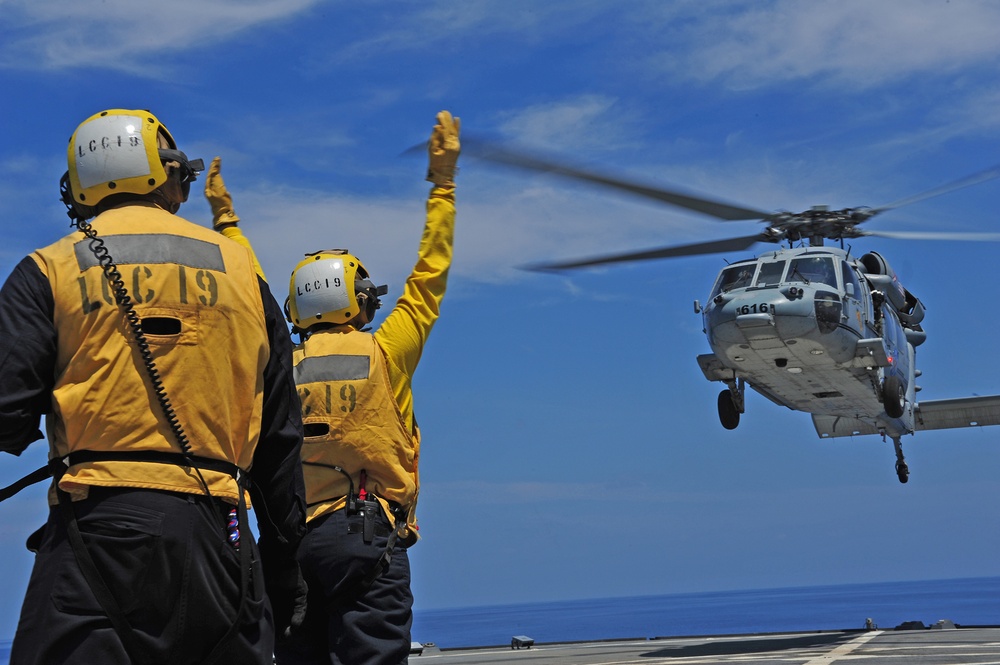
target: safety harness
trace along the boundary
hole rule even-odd
[[[48,463],[0,490],[0,503],[28,487],[49,478],[59,478],[72,466],[86,463],[112,461],[172,464],[184,467],[220,472],[231,476],[243,490],[248,490],[251,484],[249,473],[229,461],[203,457],[188,454],[153,451],[102,451],[80,450],[63,456],[50,459]]]

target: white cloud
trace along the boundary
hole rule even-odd
[[[529,263],[661,245],[692,240],[704,228],[652,206],[630,205],[616,199],[542,183],[495,182],[494,174],[477,174],[458,186],[455,250],[452,276],[476,283],[500,283],[525,279],[529,275],[518,268]],[[404,198],[357,196],[269,186],[243,187],[234,201],[244,232],[252,242],[277,297],[281,301],[291,270],[306,252],[327,248],[346,248],[357,254],[377,281],[390,284],[389,299],[396,298],[415,261],[425,218],[425,190],[422,186]],[[194,198],[179,213],[192,221],[210,217],[205,202]]]
[[[342,10],[367,14],[365,36],[323,47],[329,63],[345,63],[409,51],[433,50],[447,59],[472,44],[499,37],[516,53],[518,46],[595,44],[612,52],[620,48],[646,50],[651,56],[630,63],[637,75],[646,67],[683,79],[722,80],[734,88],[754,88],[787,81],[814,81],[829,85],[864,88],[917,75],[948,73],[973,64],[993,64],[1000,54],[995,28],[1000,22],[1000,5],[984,0],[945,2],[938,0],[852,0],[805,2],[774,0],[764,2],[701,0],[694,2],[633,2],[623,6],[603,0],[536,2],[532,0],[439,0],[425,3],[379,2]],[[322,4],[321,0],[190,0],[144,5],[139,12],[130,0],[3,0],[6,35],[0,49],[0,67],[48,69],[95,66],[151,77],[170,60],[149,57],[203,46],[208,53],[235,35],[283,21],[293,21]]]
[[[584,94],[501,113],[497,118],[498,129],[503,135],[513,140],[543,149],[554,150],[572,150],[577,153],[595,148],[612,149],[635,143],[638,133],[635,111],[626,111],[615,98],[598,94]]]
[[[1000,54],[1000,42],[996,38],[996,26],[1000,24],[1000,5],[988,1],[944,2],[940,0],[891,0],[872,2],[865,0],[846,0],[815,2],[777,0],[769,2],[712,3],[688,10],[682,21],[672,12],[660,20],[662,38],[671,42],[668,50],[655,57],[660,66],[678,76],[706,80],[721,79],[733,88],[751,88],[789,81],[814,80],[825,85],[848,87],[850,92],[919,75],[942,75],[970,65],[993,65]]]
[[[887,154],[913,151],[926,152],[934,150],[948,141],[958,138],[979,138],[994,137],[1000,134],[1000,117],[996,112],[1000,99],[1000,86],[995,85],[987,86],[976,85],[975,87],[957,94],[946,103],[932,107],[922,127],[916,130],[894,135],[870,147]],[[970,170],[977,165],[970,165]]]
[[[129,0],[4,0],[3,7],[6,34],[0,49],[0,67],[31,69],[55,69],[85,67],[99,67],[127,72],[140,76],[153,76],[169,65],[169,59],[157,58],[155,66],[151,57],[204,46],[206,53],[233,35],[254,27],[292,18],[317,4],[322,0],[178,0],[168,3],[142,3],[141,7]]]
[[[423,202],[418,199],[407,201],[325,194],[293,188],[253,187],[238,196],[233,205],[242,218],[241,227],[253,245],[278,299],[282,301],[290,272],[305,253],[320,249],[345,248],[358,255],[377,281],[391,283],[390,298],[399,295],[402,282],[414,263],[424,221]],[[192,220],[207,218],[209,213],[186,207],[180,213]]]
[[[458,48],[496,36],[514,36],[522,42],[538,44],[556,32],[573,32],[596,15],[608,11],[609,4],[601,0],[587,0],[539,2],[532,0],[466,0],[460,3],[449,0],[439,0],[413,4],[395,3],[392,10],[393,21],[381,24],[390,27],[331,51],[331,61],[341,63],[368,58],[375,54],[388,54],[433,48],[442,58],[452,56]]]

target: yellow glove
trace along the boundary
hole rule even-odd
[[[211,207],[213,215],[213,226],[217,229],[226,224],[237,224],[241,219],[234,213],[232,205],[232,198],[225,185],[221,173],[221,157],[216,157],[212,160],[205,179],[205,195]]]
[[[443,186],[454,186],[457,160],[460,150],[459,134],[460,130],[460,119],[452,116],[448,111],[442,111],[437,114],[437,123],[434,128],[429,143],[429,166],[426,179],[436,185]]]

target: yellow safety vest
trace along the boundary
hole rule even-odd
[[[393,414],[400,414],[405,431],[401,435],[392,422],[391,442],[378,447],[377,462],[364,456],[368,453],[356,455],[354,461],[368,466],[350,466],[350,461],[337,465],[350,472],[357,490],[360,468],[366,468],[369,478],[383,478],[382,487],[397,488],[390,495],[406,509],[407,531],[401,534],[403,538],[414,541],[419,537],[416,522],[416,508],[419,491],[418,463],[421,435],[413,414],[412,378],[422,354],[424,344],[439,315],[452,258],[455,219],[454,186],[433,186],[427,202],[427,217],[418,252],[417,262],[405,284],[403,293],[390,313],[374,333],[375,348],[379,351],[369,367],[384,366],[388,376],[390,399],[376,417],[392,421]],[[307,436],[303,450],[304,459],[313,459],[315,463],[304,465],[309,504],[307,519],[312,519],[345,506],[344,498],[331,502],[327,497],[347,495],[348,483],[340,473],[326,466],[326,472],[320,471],[323,436]],[[331,385],[329,408],[326,399],[326,386],[299,386],[307,429],[314,429],[325,424],[333,431],[333,421],[316,416],[333,408],[334,396],[339,396],[339,386]],[[293,355],[297,364],[305,357],[344,354],[344,350],[337,347],[349,329],[345,327],[336,331],[326,330],[314,335]],[[230,227],[222,232],[250,248],[250,243],[237,227]],[[395,518],[381,495],[380,500],[391,520]],[[364,422],[358,419],[347,426],[364,426]],[[373,350],[366,345],[363,354],[374,354]],[[389,471],[373,471],[379,466]],[[317,400],[315,404],[306,404],[310,399]]]
[[[405,426],[393,394],[384,354],[371,334],[358,331],[348,325],[315,332],[293,351],[295,381],[301,402],[305,436],[302,451],[303,471],[306,485],[307,521],[344,507],[349,489],[348,479],[332,467],[340,467],[350,475],[356,493],[360,488],[362,470],[366,475],[365,490],[375,495],[393,521],[389,501],[407,509],[415,499],[418,450],[418,437],[410,434]]]
[[[270,351],[259,287],[249,251],[214,232],[148,204],[122,206],[103,213],[91,222],[118,268],[140,318],[165,390],[189,440],[193,456],[228,461],[248,470],[260,433],[264,370]],[[154,396],[154,390],[101,267],[82,233],[75,233],[31,255],[52,287],[58,348],[51,414],[46,417],[51,458],[77,451],[148,451],[173,454],[181,452]],[[203,492],[199,478],[191,469],[169,464],[118,460],[85,462],[68,468],[59,485],[76,498],[86,496],[87,486],[133,487],[193,493]],[[221,471],[201,470],[212,494],[235,503],[240,495],[234,478]]]

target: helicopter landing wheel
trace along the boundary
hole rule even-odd
[[[902,381],[897,376],[887,376],[883,382],[882,393],[884,408],[887,415],[892,418],[899,418],[904,414],[905,408],[905,389]]]
[[[731,391],[727,389],[720,392],[718,398],[718,409],[720,421],[723,427],[729,430],[736,429],[740,421],[740,412],[735,403]]]

